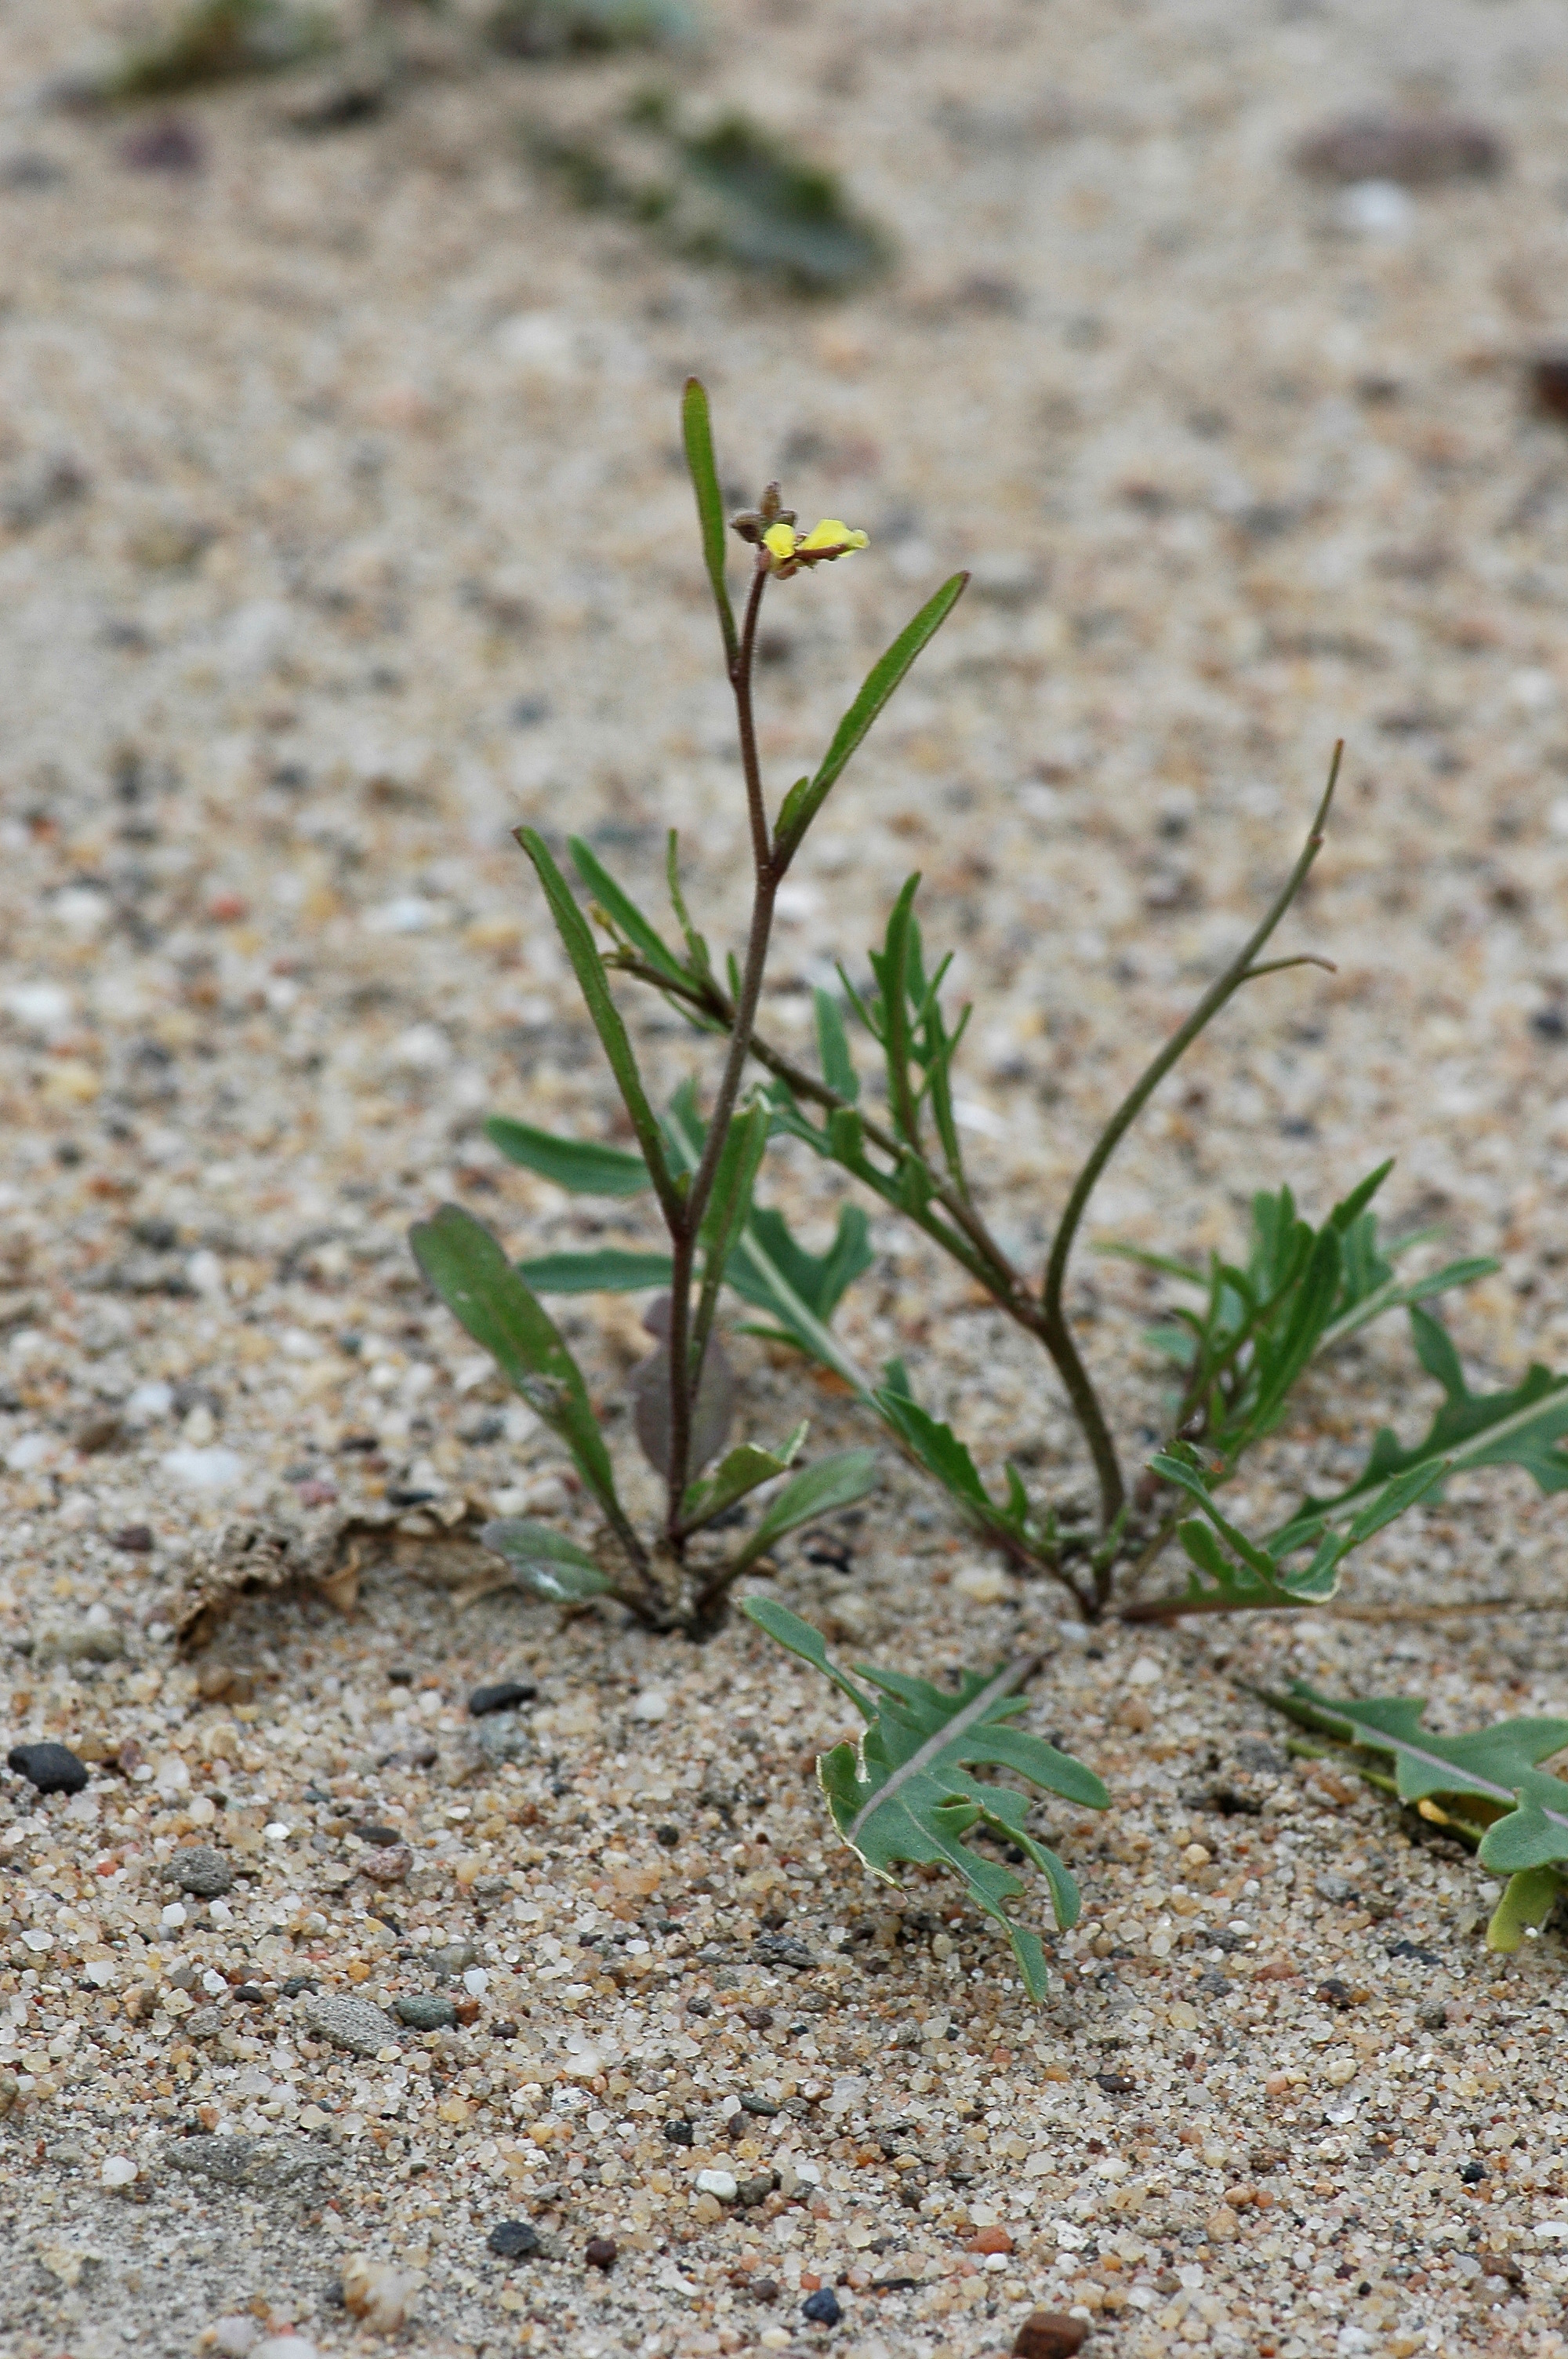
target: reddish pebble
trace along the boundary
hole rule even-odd
[[[216,895],[209,904],[208,914],[211,919],[219,923],[237,922],[247,915],[249,906],[244,897],[235,893],[228,892]]]
[[[1065,2312],[1037,2310],[1027,2316],[1012,2345],[1013,2359],[1073,2359],[1087,2339],[1088,2329],[1087,2322]]]
[[[607,2272],[613,2267],[618,2255],[618,2246],[614,2239],[602,2235],[596,2235],[588,2242],[584,2256],[586,2266]]]
[[[1011,2254],[1013,2249],[1013,2239],[1005,2227],[999,2224],[981,2227],[968,2242],[968,2250],[983,2255]]]

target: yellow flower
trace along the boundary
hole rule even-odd
[[[833,559],[843,553],[864,549],[868,546],[869,537],[864,530],[851,529],[837,519],[827,519],[818,524],[799,544],[797,554],[814,553],[825,559]]]
[[[787,578],[804,566],[809,569],[820,562],[835,560],[842,555],[868,547],[869,537],[864,530],[849,527],[836,518],[821,521],[805,537],[798,536],[791,526],[783,522],[775,523],[761,536],[773,561],[773,572],[781,578]]]

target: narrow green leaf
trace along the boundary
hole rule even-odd
[[[1081,1807],[1105,1808],[1109,1799],[1102,1781],[1086,1765],[1011,1724],[1024,1705],[1015,1689],[1032,1666],[1013,1664],[992,1675],[967,1671],[956,1694],[910,1675],[855,1667],[880,1694],[874,1708],[831,1661],[817,1632],[770,1601],[749,1599],[741,1607],[757,1625],[848,1692],[868,1723],[858,1743],[843,1742],[818,1757],[817,1775],[838,1831],[871,1873],[891,1885],[901,1864],[944,1864],[957,1876],[968,1896],[1007,1935],[1027,1991],[1043,1997],[1048,1976],[1039,1937],[1013,1918],[1011,1905],[1026,1888],[1010,1866],[978,1851],[966,1839],[979,1830],[1019,1849],[1045,1875],[1058,1927],[1070,1927],[1080,1914],[1078,1890],[1065,1865],[1028,1830],[1029,1796],[975,1776],[977,1768],[1000,1767]]]
[[[708,1478],[689,1487],[683,1504],[683,1524],[689,1532],[718,1516],[761,1484],[785,1473],[800,1451],[809,1430],[809,1420],[802,1420],[776,1452],[752,1443],[744,1443],[729,1452]]]
[[[874,1393],[874,1403],[886,1420],[921,1462],[957,1500],[991,1514],[992,1503],[968,1449],[947,1424],[935,1419],[906,1393],[886,1386]]]
[[[581,879],[624,935],[650,963],[676,984],[684,984],[687,979],[680,963],[654,926],[603,867],[590,848],[580,837],[568,838],[568,850]]]
[[[749,1238],[762,1248],[773,1270],[783,1275],[792,1290],[820,1321],[829,1321],[849,1285],[875,1264],[867,1216],[859,1205],[841,1205],[835,1237],[826,1255],[813,1255],[794,1238],[782,1213],[771,1207],[754,1207],[749,1226]],[[737,1250],[731,1256],[728,1277],[734,1290],[754,1307],[787,1320],[787,1306],[780,1299],[748,1250]]]
[[[497,1115],[486,1119],[484,1135],[510,1161],[572,1191],[625,1198],[647,1189],[652,1184],[648,1168],[643,1157],[597,1142],[561,1138],[509,1117]]]
[[[750,1213],[752,1190],[769,1136],[770,1111],[764,1100],[755,1099],[733,1114],[725,1137],[700,1233],[703,1249],[722,1265]]]
[[[613,1585],[590,1555],[548,1526],[524,1518],[493,1520],[481,1527],[479,1537],[482,1547],[503,1559],[535,1593],[553,1603],[580,1603],[598,1595],[615,1593]]]
[[[586,921],[541,836],[533,828],[522,827],[514,832],[518,842],[535,867],[589,1011],[604,1049],[667,1220],[674,1224],[681,1219],[682,1201],[666,1163],[659,1125],[649,1103],[626,1029],[609,991],[600,953]]]
[[[818,986],[814,993],[818,1053],[825,1082],[840,1097],[851,1103],[859,1098],[860,1086],[839,1008],[831,995]]]
[[[609,1455],[591,1408],[582,1375],[560,1334],[490,1231],[460,1206],[445,1204],[429,1220],[415,1224],[409,1237],[418,1265],[438,1295],[476,1343],[491,1353],[508,1380],[565,1443],[589,1489],[622,1530],[626,1528]]]
[[[746,1568],[792,1529],[855,1503],[874,1488],[877,1479],[877,1457],[874,1450],[863,1449],[834,1453],[796,1474],[769,1504],[755,1531],[749,1536],[731,1565],[731,1575]]]
[[[786,833],[781,822],[774,844],[783,863],[787,865],[835,783],[920,653],[944,623],[968,582],[967,571],[952,576],[914,618],[872,669],[839,725],[824,759],[790,816]]]
[[[1510,1953],[1521,1949],[1530,1935],[1541,1933],[1564,1889],[1563,1883],[1550,1866],[1522,1870],[1511,1875],[1487,1929],[1486,1946],[1490,1951]]]
[[[538,1294],[620,1293],[669,1288],[673,1265],[669,1255],[611,1247],[579,1253],[563,1252],[523,1261],[516,1265],[520,1277]]]
[[[826,1676],[853,1702],[868,1723],[875,1719],[877,1707],[828,1657],[823,1636],[815,1627],[775,1601],[754,1596],[741,1600],[739,1611],[776,1642]]]
[[[686,382],[682,408],[683,438],[687,465],[696,495],[704,557],[728,657],[732,662],[738,651],[738,635],[726,580],[727,536],[724,508],[713,449],[708,397],[702,383],[693,376]]]

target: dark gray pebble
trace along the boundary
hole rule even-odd
[[[419,1993],[398,1997],[394,2003],[394,2011],[402,2022],[421,2032],[449,2027],[456,2023],[456,2008],[451,2001],[435,1993]]]
[[[487,2238],[488,2249],[499,2257],[511,2259],[533,2256],[541,2250],[541,2242],[538,2233],[529,2223],[510,2219],[498,2223],[491,2230]]]
[[[212,1899],[227,1894],[234,1883],[234,1872],[228,1861],[212,1846],[201,1845],[182,1849],[175,1853],[168,1864],[166,1874],[183,1891],[203,1899]]]
[[[468,1698],[468,1710],[474,1718],[506,1710],[534,1700],[537,1694],[536,1685],[531,1682],[506,1680],[477,1688]]]
[[[64,1745],[50,1741],[19,1745],[7,1755],[7,1767],[28,1780],[43,1794],[81,1792],[89,1785],[88,1767]]]
[[[809,2295],[802,2304],[802,2314],[810,2322],[829,2327],[836,2326],[841,2321],[842,2312],[838,2299],[831,2288],[823,2287]]]

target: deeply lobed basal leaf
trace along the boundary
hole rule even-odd
[[[1042,1997],[1048,1983],[1044,1948],[1037,1935],[1012,1917],[1011,1906],[1027,1888],[1011,1867],[977,1853],[967,1839],[979,1829],[1019,1849],[1046,1878],[1057,1926],[1065,1930],[1076,1922],[1081,1906],[1076,1884],[1063,1862],[1027,1830],[1028,1796],[973,1775],[980,1767],[1007,1768],[1036,1788],[1084,1807],[1103,1810],[1109,1801],[1104,1784],[1088,1767],[1012,1724],[1025,1700],[1012,1690],[1027,1666],[990,1674],[966,1672],[956,1694],[916,1677],[856,1665],[855,1671],[877,1694],[869,1696],[830,1659],[819,1632],[775,1601],[750,1597],[741,1609],[761,1630],[834,1681],[855,1704],[866,1723],[861,1734],[820,1756],[816,1771],[837,1830],[873,1875],[891,1884],[899,1864],[942,1864],[958,1876],[974,1902],[1006,1932],[1029,1995]]]
[[[1516,1950],[1532,1930],[1540,1930],[1559,1894],[1568,1887],[1568,1783],[1541,1769],[1540,1764],[1568,1749],[1568,1718],[1511,1719],[1458,1737],[1444,1737],[1423,1728],[1424,1701],[1411,1698],[1331,1699],[1298,1680],[1286,1693],[1266,1695],[1267,1701],[1302,1724],[1360,1753],[1382,1756],[1392,1764],[1392,1786],[1400,1799],[1430,1809],[1441,1799],[1444,1821],[1476,1843],[1480,1864],[1510,1878],[1487,1935],[1489,1948]]]

